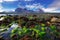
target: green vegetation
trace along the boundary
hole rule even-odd
[[[10,35],[9,35],[11,39],[9,40],[52,40],[51,35],[57,38],[59,38],[60,34],[60,31],[57,31],[60,29],[57,29],[56,22],[51,22],[51,17],[47,19],[43,18],[40,19],[40,18],[35,15],[29,16],[13,16],[9,15],[11,16],[4,16],[4,20],[1,20],[0,22],[1,26],[0,24],[0,30],[1,28],[2,30],[3,28],[4,30],[0,31],[1,33],[6,31],[8,30],[6,30],[7,28],[9,31],[8,27],[9,28],[15,23],[19,24],[18,25],[18,27],[16,27],[11,31]],[[5,30],[4,27],[5,28],[6,28]],[[53,25],[53,23],[54,23],[54,24]],[[2,35],[1,34],[1,36],[2,36]],[[51,37],[48,37],[49,36]]]

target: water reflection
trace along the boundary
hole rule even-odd
[[[18,27],[18,24],[16,23],[14,23],[6,32],[2,34],[2,35],[4,39],[9,38],[10,38],[10,34],[12,30]]]

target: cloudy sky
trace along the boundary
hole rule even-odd
[[[38,11],[36,10],[41,9],[45,12],[60,12],[60,0],[0,0],[0,12],[7,11],[13,11],[17,8],[19,7],[22,8],[27,8],[29,10],[34,10]]]

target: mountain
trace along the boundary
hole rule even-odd
[[[25,8],[18,8],[14,11],[17,13],[44,13],[43,10],[39,9],[39,11],[28,10]]]

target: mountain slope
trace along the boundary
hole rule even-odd
[[[27,10],[26,8],[22,9],[24,8],[18,8],[14,11],[17,13],[44,13],[43,10],[39,9],[39,11]]]

